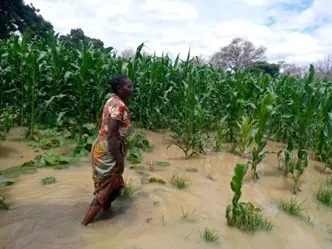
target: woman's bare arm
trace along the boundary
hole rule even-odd
[[[121,140],[119,132],[120,122],[119,120],[111,119],[110,119],[108,128],[107,137],[108,145],[110,149],[110,151],[116,159],[119,169],[120,170],[122,171],[124,167],[124,160],[122,155],[120,151],[120,148]]]

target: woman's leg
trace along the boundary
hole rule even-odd
[[[116,175],[112,181],[103,189],[97,192],[95,197],[91,203],[88,211],[85,217],[81,223],[81,224],[86,226],[88,224],[93,220],[100,210],[102,208],[106,209],[106,211],[108,206],[109,208],[111,203],[119,194],[121,189],[124,185],[124,183],[123,179],[121,175]]]
[[[123,179],[121,175],[118,175],[114,181],[114,185],[112,186],[112,190],[107,200],[103,206],[103,210],[109,210],[111,206],[111,202],[113,202],[120,194],[120,192],[124,185],[124,183]]]
[[[85,226],[89,224],[95,217],[98,213],[102,207],[102,206],[98,201],[96,198],[94,198],[91,203],[89,208],[84,218],[80,224]]]

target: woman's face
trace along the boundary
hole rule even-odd
[[[118,93],[120,93],[122,97],[127,98],[131,97],[132,95],[133,89],[133,85],[129,78],[128,78],[124,80],[124,82],[118,90]]]

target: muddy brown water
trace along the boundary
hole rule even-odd
[[[332,210],[318,203],[314,196],[318,186],[326,177],[319,172],[320,163],[312,161],[301,182],[302,190],[298,196],[299,200],[306,200],[303,206],[312,217],[313,226],[303,220],[289,216],[278,209],[278,200],[293,197],[291,178],[284,178],[278,170],[276,157],[272,155],[266,158],[259,168],[264,174],[259,181],[252,180],[250,172],[247,174],[243,188],[242,200],[249,201],[262,208],[264,214],[274,225],[272,232],[258,232],[252,235],[227,226],[225,217],[225,209],[231,202],[233,194],[229,186],[235,164],[244,160],[227,152],[209,154],[184,161],[182,152],[172,147],[165,153],[166,144],[161,134],[145,131],[149,140],[154,146],[153,152],[143,154],[144,161],[167,161],[171,165],[165,168],[154,167],[151,172],[146,165],[146,170],[134,170],[127,167],[124,174],[125,178],[134,180],[141,188],[132,198],[125,200],[116,200],[113,204],[110,212],[101,212],[94,223],[86,227],[81,227],[80,222],[84,215],[92,198],[93,187],[89,158],[66,170],[43,169],[34,174],[19,176],[13,186],[0,188],[0,192],[11,205],[10,211],[0,210],[0,248],[13,249],[36,249],[40,248],[69,249],[106,249],[110,248],[127,249],[139,249],[226,248],[247,249],[251,248],[292,249],[332,249],[332,234],[328,232],[332,224]],[[0,152],[0,168],[16,165],[23,160],[32,159],[36,153],[23,143],[10,140],[3,143]],[[151,177],[158,177],[166,180],[174,171],[186,176],[190,184],[186,190],[178,190],[169,184],[145,183]],[[206,227],[213,229],[221,236],[217,244],[205,243],[200,234]],[[54,184],[45,186],[40,184],[41,178],[52,176],[58,181]],[[192,213],[196,221],[185,221],[181,219],[182,209]],[[269,143],[269,150],[278,150],[283,144]],[[198,172],[186,172],[187,167],[198,169]]]

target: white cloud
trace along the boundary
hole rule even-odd
[[[272,61],[283,60],[292,62],[305,63],[313,62],[332,51],[332,32],[332,5],[328,4],[329,0],[314,0],[311,5],[303,5],[303,0],[227,0],[221,1],[214,0],[198,1],[176,0],[30,0],[24,0],[28,3],[31,2],[41,10],[41,14],[54,25],[56,31],[63,34],[67,33],[73,28],[82,28],[87,35],[103,40],[107,46],[112,46],[120,50],[128,48],[135,48],[145,40],[148,52],[160,54],[164,51],[174,56],[179,53],[185,58],[190,47],[191,54],[209,56],[223,46],[227,45],[235,37],[242,37],[251,41],[257,46],[264,45],[267,49],[267,58]],[[295,6],[296,4],[302,8],[296,9],[287,9],[286,6]]]
[[[228,1],[234,2],[238,2],[249,5],[258,6],[269,6],[277,4],[283,4],[281,3],[288,4],[299,4],[303,1],[301,0],[230,0]]]
[[[144,4],[139,8],[144,12],[152,19],[159,20],[177,21],[182,20],[194,20],[198,18],[198,14],[195,8],[190,4],[179,1],[167,0],[169,1],[161,0],[146,0]]]

